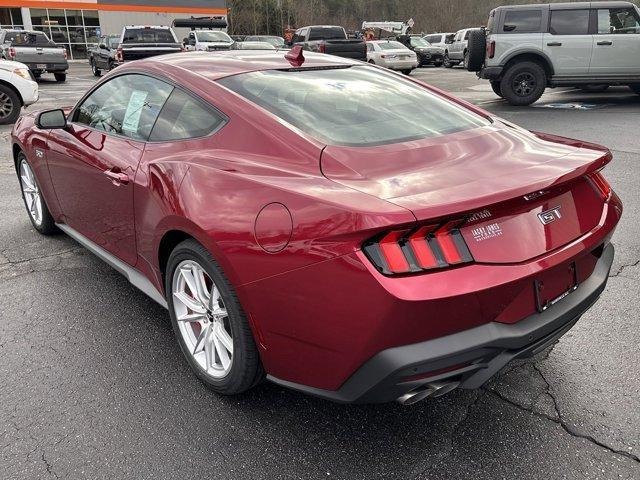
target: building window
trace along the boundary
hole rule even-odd
[[[4,29],[8,29],[23,28],[24,25],[20,8],[0,8],[0,28]]]
[[[39,9],[30,9],[32,23],[34,30],[43,31],[56,43],[66,48],[70,59],[82,59],[87,58],[88,50],[96,45],[101,34],[99,24],[98,12],[94,10]]]

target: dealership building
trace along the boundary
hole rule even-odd
[[[96,45],[100,36],[106,34],[120,34],[124,25],[171,25],[175,18],[204,17],[227,17],[226,0],[86,0],[82,1],[64,0],[34,1],[0,0],[0,28],[16,28],[41,30],[57,43],[66,46],[70,59],[79,59],[86,58],[88,49]],[[184,29],[175,29],[179,40],[188,33]]]

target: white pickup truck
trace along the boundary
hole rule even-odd
[[[0,60],[0,124],[11,124],[15,122],[18,117],[23,106],[27,106],[35,103],[38,99],[39,94],[38,85],[33,79],[26,65],[18,62],[5,60]]]
[[[66,73],[68,69],[67,52],[65,48],[54,43],[43,32],[19,30],[0,30],[0,46],[2,59],[12,60],[26,64],[37,80],[43,73],[53,73],[57,82],[64,82],[66,78]]]

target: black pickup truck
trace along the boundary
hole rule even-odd
[[[115,58],[117,65],[127,61],[141,59],[164,54],[180,52],[183,51],[183,46],[177,39],[172,29],[167,26],[124,26]]]
[[[363,40],[355,39],[349,39],[344,28],[339,26],[309,26],[300,28],[296,31],[292,39],[292,45],[300,45],[306,50],[329,54],[343,57],[366,61],[367,55],[366,45]]]

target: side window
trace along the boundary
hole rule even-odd
[[[117,76],[108,81],[92,92],[76,110],[73,121],[77,123],[110,133],[126,136],[132,139],[146,141],[149,137],[152,128],[162,108],[173,89],[171,85],[148,76],[135,74]]]
[[[150,141],[169,141],[200,137],[208,135],[223,125],[226,120],[224,116],[212,107],[205,104],[179,89],[174,89],[156,122],[150,137]]]
[[[525,33],[541,32],[542,15],[542,11],[539,9],[520,9],[516,10],[510,10],[506,12],[502,32]]]
[[[461,34],[460,32],[456,34],[454,38],[454,42],[460,41]]]
[[[589,33],[589,10],[552,10],[549,31],[552,35],[585,35]]]
[[[468,40],[470,34],[470,30],[468,30],[465,32],[464,39],[464,40]]]
[[[629,8],[613,8],[611,9],[602,9],[598,10],[598,34],[640,34],[640,24],[634,10]]]

